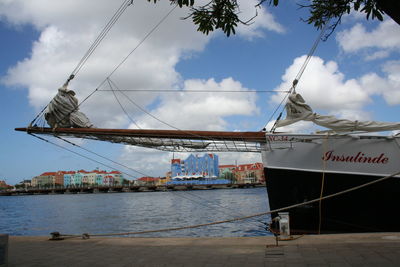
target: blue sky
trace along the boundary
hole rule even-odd
[[[14,184],[24,179],[29,179],[46,171],[110,168],[88,160],[23,133],[13,131],[17,127],[25,127],[52,98],[94,40],[101,29],[121,3],[117,1],[70,1],[61,3],[49,0],[25,2],[18,0],[0,4],[0,33],[2,37],[0,65],[3,124],[1,132],[0,179]],[[122,88],[131,89],[230,90],[287,90],[318,34],[317,29],[299,20],[307,17],[307,10],[299,9],[294,2],[281,1],[280,7],[265,7],[251,26],[238,28],[238,34],[228,38],[218,32],[205,36],[196,32],[190,21],[179,20],[187,11],[177,9],[137,50],[111,78]],[[398,121],[400,98],[400,27],[389,18],[385,18],[384,22],[366,21],[363,14],[354,14],[344,18],[342,23],[327,41],[320,43],[298,86],[298,91],[318,112],[359,120]],[[181,129],[226,130],[257,131],[262,129],[277,106],[282,95],[269,93],[245,94],[158,94],[146,92],[131,95],[133,99],[159,118]],[[155,5],[142,2],[129,7],[70,85],[81,101],[100,84],[115,67],[172,7],[164,3]],[[156,176],[163,175],[168,170],[171,153],[97,142],[79,142],[82,146],[144,173]],[[97,92],[80,108],[97,126],[108,128],[135,128],[108,92]],[[167,128],[134,107],[128,107],[129,113],[142,128]],[[219,156],[221,163],[248,163],[261,160],[258,154],[228,154]],[[243,17],[252,17],[254,1],[242,1],[243,5]],[[289,130],[306,131],[314,126],[301,124]],[[134,176],[142,176],[127,169]]]

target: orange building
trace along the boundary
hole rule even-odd
[[[255,163],[251,164],[246,164],[238,165],[233,171],[234,176],[237,183],[265,183],[265,181],[264,168],[262,163]]]

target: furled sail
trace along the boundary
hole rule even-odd
[[[307,105],[305,101],[301,95],[297,93],[293,93],[289,95],[288,100],[285,107],[286,111],[286,118],[277,122],[276,125],[277,128],[289,125],[299,121],[311,121],[318,125],[331,129],[336,132],[341,132],[364,131],[368,132],[383,131],[400,130],[400,123],[381,122],[373,121],[354,121],[343,119],[339,119],[333,116],[327,116],[321,115],[314,113],[311,107]]]
[[[75,96],[75,92],[71,90],[68,90],[66,86],[62,86],[64,87],[59,88],[57,94],[51,101],[48,106],[45,114],[45,118],[48,124],[53,128],[59,127],[64,128],[72,127],[83,128],[88,128],[93,127],[93,125],[84,113],[80,112],[78,108],[78,100]]]

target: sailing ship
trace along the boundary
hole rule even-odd
[[[266,141],[263,145],[262,154],[267,180],[267,187],[270,207],[272,210],[342,192],[351,188],[358,188],[356,190],[327,199],[286,210],[290,213],[290,225],[292,232],[312,233],[371,232],[387,232],[400,230],[400,218],[393,214],[397,209],[397,201],[400,182],[399,175],[400,143],[400,136],[395,134],[381,135],[375,133],[399,130],[400,123],[386,123],[370,121],[363,122],[338,119],[332,116],[324,116],[314,113],[299,94],[292,93],[289,97],[286,107],[287,118],[276,123],[279,128],[301,120],[310,121],[330,129],[321,133],[310,134],[266,133]],[[381,182],[360,188],[357,187],[379,180]]]
[[[91,139],[177,152],[257,152],[262,154],[269,203],[273,219],[280,217],[277,211],[288,211],[290,218],[290,229],[294,232],[308,233],[375,232],[400,231],[400,217],[392,214],[397,211],[397,201],[400,190],[400,136],[389,132],[400,129],[400,123],[363,122],[338,119],[332,116],[324,116],[314,113],[312,109],[295,90],[299,78],[323,34],[322,31],[294,82],[287,99],[286,108],[286,118],[282,120],[278,118],[271,131],[241,132],[136,129],[104,129],[94,128],[88,118],[78,110],[78,102],[73,91],[67,89],[68,85],[126,8],[131,5],[131,1],[126,0],[89,49],[58,93],[48,106],[44,117],[50,127],[38,126],[34,123],[44,110],[25,128],[16,128],[17,131],[23,131],[42,139],[39,135],[51,135],[59,138],[68,137]],[[313,122],[329,129],[323,132],[308,134],[279,133],[277,129],[302,120]],[[127,59],[125,58],[102,83],[108,81],[111,87],[113,83],[108,77]],[[171,13],[172,9],[160,22]],[[379,132],[390,133],[384,135]]]
[[[17,131],[25,131],[34,135],[38,134],[84,138],[145,147],[168,151],[192,152],[190,151],[214,151],[258,152],[262,154],[270,209],[288,211],[290,218],[290,228],[293,233],[383,232],[400,231],[400,217],[393,215],[397,208],[397,199],[400,186],[399,160],[400,156],[400,136],[394,134],[382,135],[365,133],[400,130],[400,124],[369,121],[364,122],[339,119],[332,116],[325,116],[314,113],[299,94],[292,92],[289,96],[286,105],[286,118],[277,121],[273,131],[237,132],[131,129],[68,128],[64,127],[80,121],[82,125],[91,125],[83,113],[76,113],[85,119],[78,120],[72,115],[69,123],[64,114],[72,114],[69,110],[65,111],[66,104],[55,107],[55,103],[62,103],[60,95],[56,96],[49,106],[58,114],[58,119],[63,118],[64,128],[56,127],[51,115],[45,116],[54,127],[38,127],[16,128]],[[277,129],[302,120],[311,121],[330,130],[311,134],[295,134],[275,131]],[[378,180],[384,176],[385,180],[324,200],[324,196],[342,192],[346,190]],[[65,88],[58,93],[65,96]],[[272,217],[277,217],[279,213],[273,212]],[[285,208],[296,204],[300,204],[295,207]],[[310,203],[306,204],[311,200],[318,200]]]

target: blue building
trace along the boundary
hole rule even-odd
[[[73,175],[76,173],[72,171],[73,172],[66,172],[64,175],[64,186],[69,186],[73,184]]]
[[[206,154],[201,157],[191,154],[188,158],[184,160],[176,159],[172,159],[171,164],[171,175],[173,179],[176,178],[217,178],[219,175],[219,160],[217,154]]]

